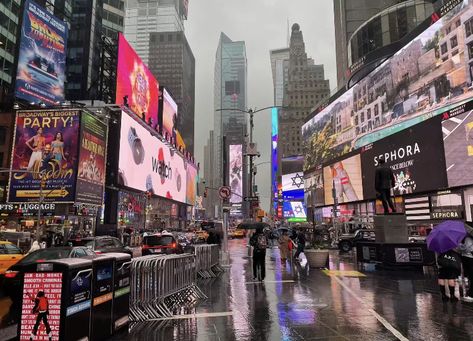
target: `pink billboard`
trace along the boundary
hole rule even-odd
[[[189,163],[187,165],[187,204],[191,205],[195,205],[197,186],[197,178],[198,174],[197,169],[193,164]]]
[[[148,68],[142,61],[121,33],[119,33],[118,58],[117,73],[116,104],[124,104],[124,97],[127,96],[128,106],[133,112],[141,118],[145,115],[146,122],[152,121],[154,127],[158,122],[159,83]]]
[[[176,129],[178,108],[177,105],[167,90],[163,87],[163,91],[162,122],[162,134],[165,135],[165,133],[174,138],[176,138]]]
[[[126,112],[122,112],[120,138],[119,179],[120,184],[130,188],[142,191],[151,191],[153,194],[180,202],[186,203],[187,195],[187,178],[185,161],[180,155],[151,133],[136,120],[130,116]]]

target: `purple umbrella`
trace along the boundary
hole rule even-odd
[[[427,246],[429,250],[439,253],[443,253],[453,249],[457,247],[466,235],[466,232],[463,221],[448,220],[443,222],[435,227],[432,231],[427,238]]]

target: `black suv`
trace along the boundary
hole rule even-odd
[[[130,254],[133,258],[133,253],[131,249],[123,245],[123,243],[117,238],[109,236],[98,236],[96,237],[91,237],[77,238],[69,240],[70,243],[75,246],[85,246],[92,250],[97,254],[110,253],[125,253]]]
[[[368,229],[360,229],[351,234],[342,234],[339,239],[338,246],[339,250],[344,252],[348,252],[355,246],[357,242],[365,241],[374,242],[375,240],[375,231]]]

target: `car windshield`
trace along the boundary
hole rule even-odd
[[[144,245],[155,246],[165,246],[170,245],[173,241],[173,237],[171,236],[146,236],[144,239]]]
[[[50,248],[48,249],[44,249],[33,252],[24,257],[18,264],[27,264],[36,262],[41,261],[56,260],[54,259],[68,258],[71,253],[72,249],[70,248]]]

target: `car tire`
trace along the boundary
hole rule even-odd
[[[351,243],[346,241],[343,241],[339,243],[339,247],[340,251],[347,253],[347,252],[351,251],[352,247]]]

